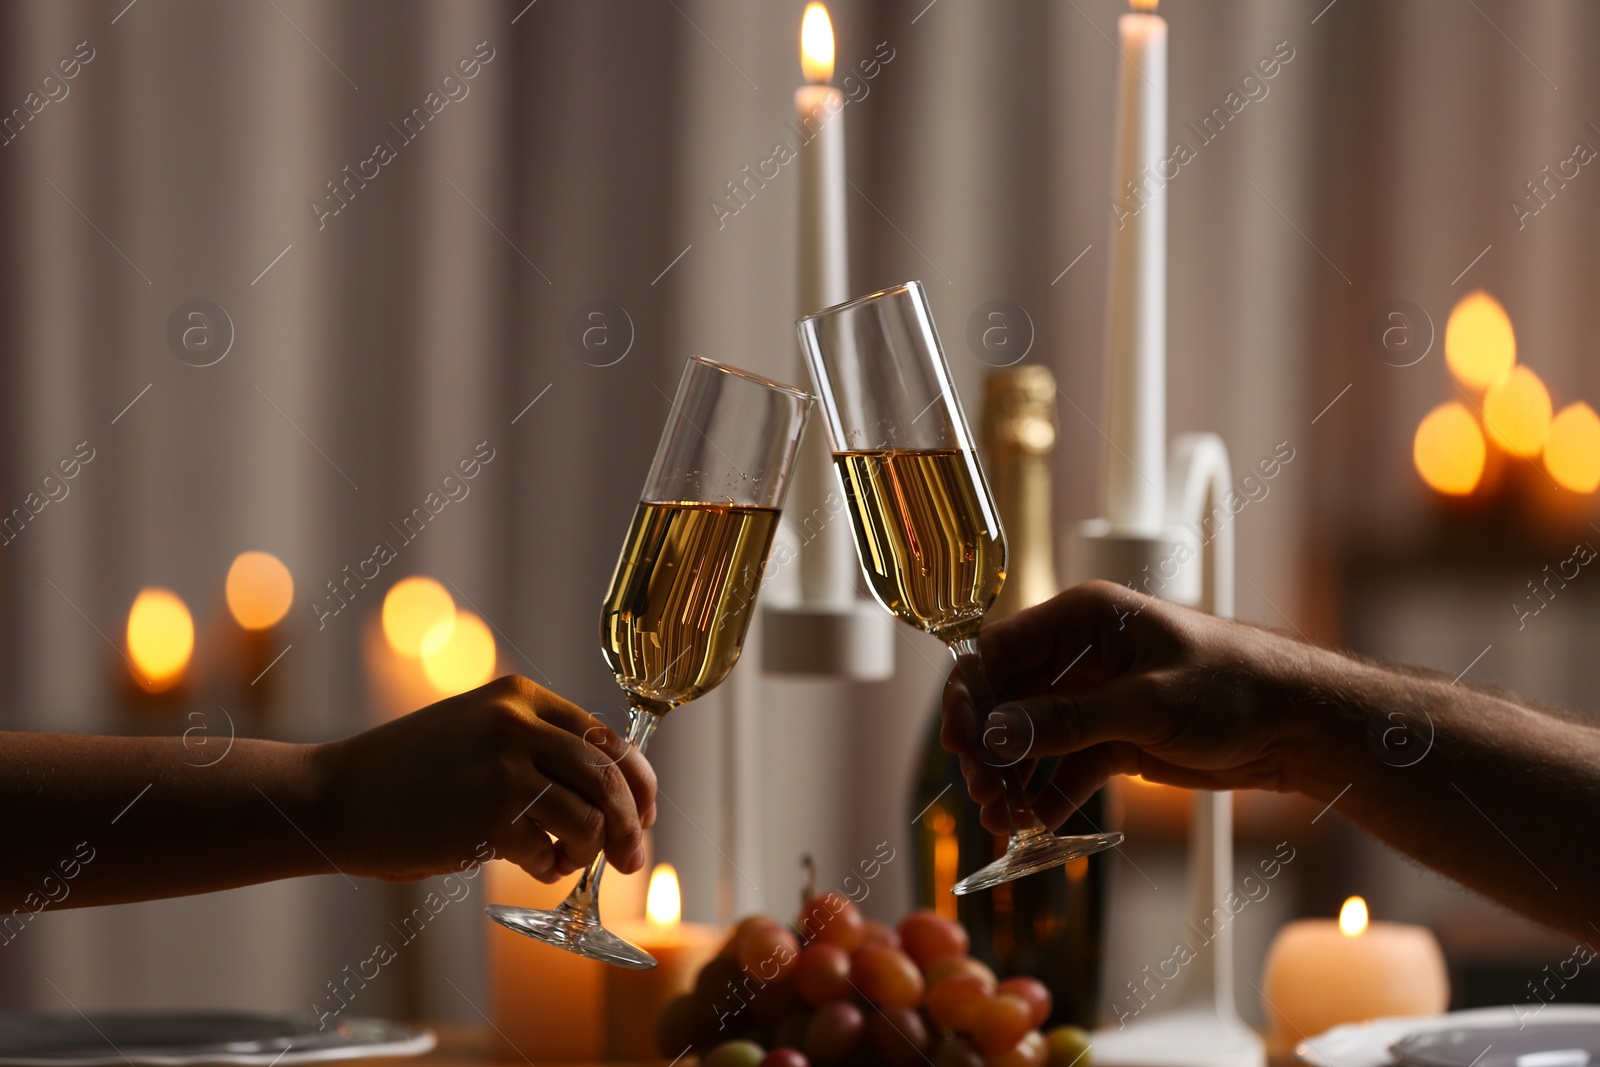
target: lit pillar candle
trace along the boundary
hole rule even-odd
[[[655,956],[657,967],[645,971],[608,967],[603,975],[605,1053],[609,1060],[652,1060],[659,1054],[655,1038],[657,1020],[666,1006],[678,996],[690,992],[701,969],[715,956],[722,943],[717,931],[708,925],[682,923],[680,889],[674,868],[662,863],[651,872],[644,923],[612,923],[612,931]]]
[[[796,125],[799,136],[799,250],[798,294],[799,314],[810,314],[849,299],[846,224],[846,189],[844,95],[829,83],[833,74],[835,50],[832,28],[824,4],[812,1],[805,10],[801,31],[801,66],[807,82],[795,93]],[[800,603],[817,607],[844,607],[854,604],[855,555],[848,522],[826,521],[804,547],[799,560]],[[799,462],[787,509],[804,537],[811,533],[802,525],[806,516],[831,514],[824,506],[828,492],[836,490],[821,419],[814,419]]]
[[[1153,11],[1157,0],[1131,0],[1135,10],[1120,16],[1118,26],[1120,61],[1113,164],[1109,302],[1107,333],[1107,447],[1105,473],[1105,515],[1115,532],[1149,534],[1159,531],[1164,519],[1165,394],[1166,198],[1161,163],[1166,132],[1167,62],[1167,23]]]
[[[1262,1009],[1270,1024],[1273,1050],[1287,1053],[1299,1041],[1312,1038],[1335,1026],[1386,1016],[1430,1015],[1445,1011],[1449,1000],[1448,976],[1441,950],[1433,934],[1423,927],[1391,922],[1369,922],[1366,904],[1359,896],[1347,899],[1338,920],[1302,920],[1286,924],[1275,936],[1268,953],[1262,980]]]

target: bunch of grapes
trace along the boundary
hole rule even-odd
[[[657,1036],[662,1054],[673,1058],[692,1046],[706,1067],[851,1067],[868,1064],[899,1067],[1089,1067],[1087,1035],[1077,1027],[1061,1027],[1046,1035],[1038,1030],[1051,1011],[1051,995],[1044,985],[1031,977],[1017,977],[1001,982],[985,964],[968,956],[969,938],[964,928],[929,911],[915,912],[894,929],[865,919],[855,905],[839,893],[812,897],[792,927],[758,914],[740,921],[720,953],[701,971],[694,991],[670,1003],[658,1021]]]

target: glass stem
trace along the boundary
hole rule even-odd
[[[583,873],[572,890],[556,909],[588,922],[600,923],[598,897],[600,882],[606,863],[603,849]],[[662,717],[661,713],[630,701],[629,724],[625,740],[642,754]]]
[[[1049,833],[1035,812],[1026,794],[1023,774],[1020,768],[1021,760],[1000,764],[993,762],[998,758],[988,749],[984,739],[987,717],[997,704],[980,655],[977,636],[973,635],[948,644],[959,674],[972,700],[977,715],[979,735],[974,741],[974,756],[1000,771],[1004,788],[1004,799],[1011,827],[1011,846]]]

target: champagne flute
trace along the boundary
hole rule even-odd
[[[602,609],[600,627],[602,651],[630,705],[627,741],[641,751],[668,711],[697,698],[723,682],[739,658],[812,397],[804,392],[712,360],[694,355],[688,360]],[[654,969],[655,958],[602,927],[597,891],[606,860],[600,853],[561,904],[549,911],[491,905],[487,916],[512,930],[586,957],[632,969]]]
[[[922,284],[913,281],[803,317],[797,323],[804,352],[819,395],[851,519],[858,556],[875,597],[896,618],[943,640],[982,717],[995,703],[979,654],[978,637],[984,614],[1002,587],[1006,572],[1005,541],[940,344]],[[1005,855],[954,885],[953,893],[964,896],[1120,844],[1122,833],[1056,836],[1041,823],[1026,795],[1023,776],[1015,763],[1000,766],[1012,830]],[[984,759],[988,748],[979,743],[974,754]]]

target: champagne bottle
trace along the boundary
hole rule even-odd
[[[1070,1023],[1089,1028],[1097,1022],[1099,975],[1104,937],[1108,853],[1101,853],[985,891],[959,898],[949,893],[952,884],[1001,855],[1006,843],[979,825],[977,806],[968,798],[958,761],[939,744],[940,713],[937,705],[925,744],[913,798],[917,903],[964,924],[972,938],[972,954],[990,965],[1001,978],[1028,974],[1042,981],[1053,993],[1054,1005],[1048,1026]],[[1059,590],[1053,559],[1051,467],[1057,433],[1054,376],[1044,366],[1026,365],[995,371],[987,380],[982,434],[988,462],[986,472],[1007,538],[1009,565],[1005,584],[986,618],[990,622],[1048,599]],[[1105,802],[1102,790],[1069,818],[1062,832],[1091,833],[1103,829]],[[1055,761],[1046,761],[1034,775],[1034,782],[1046,781]]]

